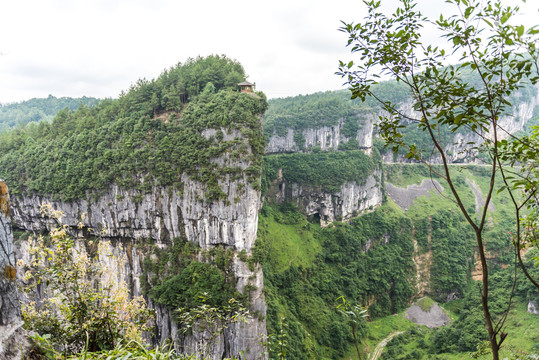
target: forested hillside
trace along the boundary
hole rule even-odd
[[[8,129],[34,122],[46,121],[50,122],[59,111],[65,108],[72,110],[76,110],[80,106],[94,106],[99,100],[91,97],[73,98],[64,97],[58,98],[50,95],[46,98],[36,98],[16,103],[6,104],[0,105],[0,133]]]
[[[289,152],[310,152],[318,148],[340,150],[369,149],[377,139],[372,137],[372,133],[378,131],[372,126],[381,114],[380,106],[374,97],[366,97],[363,102],[358,99],[350,99],[350,91],[323,92],[280,99],[271,99],[264,120],[264,130],[267,141],[266,152],[274,153]],[[514,105],[501,116],[500,125],[504,130],[504,134],[508,133],[527,132],[535,123],[539,112],[538,89],[528,81],[523,81],[521,89],[507,98]],[[438,134],[450,159],[454,162],[467,162],[477,159],[477,155],[469,144],[477,140],[470,129],[460,128],[453,131],[448,128],[441,127]],[[389,100],[399,105],[399,112],[413,118],[417,109],[413,109],[409,93],[403,84],[395,81],[384,81],[372,87],[373,94],[378,98]],[[432,146],[428,134],[420,129],[417,123],[404,120],[401,129],[404,142],[412,144],[427,158],[432,155]],[[411,161],[405,158],[406,150],[402,148],[395,154],[388,149],[382,153],[387,161]],[[479,80],[476,75],[462,74],[463,81],[473,83]]]
[[[262,257],[268,306],[268,332],[278,335],[287,330],[287,353],[297,359],[347,359],[355,356],[350,320],[336,309],[343,295],[350,303],[368,307],[371,322],[359,331],[369,351],[392,331],[407,331],[392,342],[383,359],[469,359],[487,337],[478,289],[480,270],[474,236],[446,188],[439,193],[421,185],[438,178],[423,165],[384,165],[382,180],[386,202],[372,213],[320,228],[316,217],[308,216],[308,210],[296,202],[271,204],[281,177],[301,187],[316,187],[321,191],[341,192],[343,183],[362,176],[353,173],[352,168],[368,175],[370,164],[348,150],[368,147],[368,138],[361,143],[361,129],[377,116],[377,103],[370,97],[363,103],[349,99],[346,92],[328,92],[270,101],[265,120],[265,135],[271,144],[270,152],[290,152],[288,141],[292,140],[300,154],[267,155],[262,189],[270,189],[261,215],[256,253]],[[518,278],[508,323],[509,338],[504,355],[537,353],[534,315],[525,313],[528,304],[539,302],[539,293],[519,270],[515,273],[514,254],[511,233],[515,226],[507,196],[496,195],[486,231],[486,244],[491,272],[491,308],[496,319],[501,319],[510,298],[515,274]],[[489,174],[482,166],[455,166],[452,171],[454,181],[465,202],[465,207],[472,213],[479,213],[481,194],[488,190]],[[402,310],[414,300],[427,296],[446,307],[453,320],[450,325],[435,330],[417,326],[402,317]],[[502,124],[507,130],[525,132],[533,126],[539,113],[536,88],[528,84],[510,98],[514,105]],[[455,142],[472,141],[471,132],[462,128],[455,132],[444,129],[438,134],[455,162],[482,162],[470,154],[462,156],[456,152],[472,148],[472,144],[453,146]],[[398,102],[406,114],[413,112],[403,87],[398,82],[383,82],[372,88],[378,97]],[[429,152],[432,146],[427,134],[414,124],[407,124],[401,130],[406,142],[415,144],[420,151]],[[378,159],[381,152],[386,162],[406,162],[403,149],[395,155],[374,137],[370,143],[371,159]],[[527,263],[530,268],[533,254],[529,254]],[[478,80],[470,76],[463,76],[470,82]],[[399,320],[392,320],[389,314],[397,314]],[[519,325],[525,332],[517,336]],[[390,193],[388,187],[400,190]],[[503,186],[500,179],[496,189]]]
[[[157,79],[139,81],[117,99],[105,99],[92,106],[82,105],[75,110],[63,109],[49,122],[31,123],[0,134],[0,176],[10,185],[13,223],[18,229],[40,233],[54,221],[41,215],[41,208],[44,201],[63,213],[62,222],[70,229],[88,258],[98,259],[92,244],[108,247],[114,256],[98,260],[111,269],[116,283],[126,283],[132,296],[145,296],[154,311],[152,342],[156,345],[171,340],[186,353],[197,353],[219,358],[239,356],[240,352],[252,351],[246,359],[253,359],[263,351],[259,338],[265,336],[265,309],[261,268],[248,259],[255,241],[260,194],[264,144],[261,118],[268,105],[264,93],[240,93],[238,84],[247,77],[241,64],[224,56],[209,56],[188,60],[164,71]],[[199,306],[214,306],[222,316],[219,331],[202,345],[198,341],[199,331],[187,329],[177,309],[194,316]],[[36,308],[26,313],[42,316],[43,321],[27,318],[26,327],[44,335],[49,333],[53,342],[70,336],[44,309],[39,292],[28,300]],[[238,324],[225,311],[235,304],[253,314]],[[24,257],[32,257],[27,248],[32,240],[23,234],[19,239]],[[82,350],[79,345],[54,343],[72,353]],[[110,344],[92,345],[97,350],[110,350]],[[86,299],[99,308],[101,297]],[[20,265],[22,272],[30,271],[32,264]]]
[[[264,125],[266,136],[270,136],[274,132],[282,136],[288,128],[299,130],[335,125],[343,119],[350,136],[355,126],[357,112],[364,110],[370,110],[377,105],[375,99],[370,98],[363,102],[351,98],[349,90],[331,91],[285,98],[271,99],[265,116]],[[383,82],[376,86],[376,93],[382,96],[390,96],[394,101],[401,102],[406,101],[408,94],[405,87],[401,84],[394,82]]]
[[[476,280],[478,267],[472,233],[444,188],[441,194],[434,190],[426,191],[414,200],[406,211],[387,194],[387,202],[378,210],[346,222],[336,222],[323,229],[293,204],[265,205],[260,214],[259,236],[253,256],[263,264],[268,307],[268,332],[279,336],[283,321],[286,327],[287,352],[293,359],[347,359],[353,355],[353,337],[346,317],[336,309],[343,295],[349,303],[369,306],[369,323],[361,331],[361,336],[371,351],[382,335],[400,329],[399,325],[385,333],[377,328],[378,324],[409,322],[402,329],[409,329],[407,336],[397,338],[384,359],[450,359],[469,358],[479,342],[487,339]],[[496,198],[487,233],[487,247],[492,268],[492,311],[498,317],[504,312],[512,287],[512,279],[515,274],[513,248],[508,233],[513,227],[506,197]],[[427,295],[452,311],[453,320],[450,326],[434,329],[416,326],[403,318],[402,312],[413,300]],[[384,166],[385,182],[405,190],[408,186],[432,180],[427,167],[412,164]],[[480,167],[465,168],[455,167],[454,174],[459,190],[468,193],[466,206],[473,209],[477,202],[468,180],[485,190],[490,176]],[[522,313],[530,300],[539,301],[539,294],[519,270],[511,318],[526,318]],[[512,338],[508,343],[526,353],[538,350],[532,346],[539,335],[527,319],[519,325],[529,330],[520,336],[512,321],[509,331]],[[326,173],[325,165],[318,168],[319,177]],[[282,176],[288,176],[284,167]],[[315,182],[317,176],[309,175]]]
[[[229,132],[241,130],[253,152],[248,171],[253,186],[258,187],[263,146],[257,114],[263,113],[266,106],[264,95],[250,96],[237,92],[237,83],[245,78],[244,70],[239,63],[217,56],[191,60],[163,72],[160,77],[152,81],[140,80],[117,100],[106,99],[93,106],[82,106],[75,110],[65,109],[59,112],[52,122],[35,123],[0,135],[0,176],[10,183],[11,190],[14,195],[38,193],[51,195],[57,199],[70,200],[84,198],[88,190],[95,194],[114,184],[127,188],[149,189],[155,185],[179,187],[179,175],[184,172],[206,183],[208,187],[206,195],[210,201],[224,197],[217,181],[227,174],[232,175],[242,171],[238,168],[224,168],[210,160],[226,152],[238,160],[247,154],[246,145],[233,138],[223,142],[223,132],[217,131],[213,136],[204,136],[203,131],[209,128],[223,129]]]

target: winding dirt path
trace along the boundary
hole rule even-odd
[[[466,183],[468,184],[475,196],[475,204],[476,214],[480,214],[485,204],[485,200],[484,200],[480,189],[475,182],[470,180],[471,179],[466,178]],[[495,211],[495,209],[494,205],[491,200],[491,202],[489,202],[489,210],[491,211]]]
[[[392,333],[378,344],[374,350],[369,356],[368,360],[377,360],[381,355],[384,349],[388,342],[396,336],[403,333],[403,331],[398,331]]]

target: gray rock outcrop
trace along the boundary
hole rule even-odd
[[[319,216],[321,224],[324,225],[334,221],[345,221],[366,211],[372,210],[382,204],[383,197],[381,181],[381,170],[375,170],[363,183],[353,182],[348,182],[341,184],[339,192],[331,192],[325,191],[318,187],[310,186],[304,186],[294,183],[289,183],[280,175],[268,193],[268,197],[279,203],[287,201],[292,201],[297,204],[299,209],[308,216],[313,215]]]
[[[445,313],[443,309],[436,303],[433,303],[431,307],[428,311],[424,311],[421,307],[417,305],[413,305],[406,310],[406,317],[416,324],[420,325],[424,325],[430,328],[436,328],[442,326],[448,325],[450,321],[449,317]]]
[[[279,136],[275,131],[270,137],[265,149],[266,154],[284,153],[291,152],[302,152],[309,151],[318,146],[324,151],[331,150],[338,150],[340,145],[352,139],[345,136],[343,133],[344,120],[342,118],[335,126],[324,126],[316,128],[308,128],[300,131],[289,128],[284,136]],[[375,118],[372,114],[357,114],[357,120],[359,128],[354,138],[358,143],[358,149],[364,149],[366,153],[370,153],[373,143],[373,129]],[[303,145],[297,144],[295,140],[295,136],[298,131],[305,141]]]
[[[394,185],[390,183],[385,183],[387,192],[390,198],[400,207],[404,210],[408,210],[416,198],[423,196],[430,196],[434,192],[442,193],[443,189],[440,183],[436,180],[428,180],[424,179],[420,185],[414,184],[410,185],[405,188],[401,188]]]
[[[528,303],[527,310],[528,313],[537,314],[539,314],[539,307],[536,302],[531,299],[530,299]]]
[[[13,244],[13,235],[11,227],[10,210],[10,202],[8,190],[6,183],[0,179],[0,269],[2,273],[0,276],[0,360],[16,360],[20,359],[30,346],[27,334],[22,328],[19,298],[17,293],[15,256]]]

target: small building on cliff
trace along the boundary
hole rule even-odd
[[[238,85],[240,88],[240,92],[245,93],[253,93],[254,91],[255,84],[245,81],[244,82],[238,83]]]

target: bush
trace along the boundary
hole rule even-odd
[[[66,354],[75,354],[84,350],[95,351],[114,349],[120,341],[141,341],[142,332],[149,329],[148,323],[153,314],[147,307],[142,297],[130,299],[127,285],[123,282],[118,281],[117,273],[99,262],[99,256],[112,257],[109,242],[101,241],[95,244],[89,241],[88,245],[97,251],[97,257],[90,257],[87,252],[77,245],[69,235],[67,226],[60,226],[50,231],[50,238],[46,239],[42,236],[30,242],[31,261],[26,266],[25,282],[27,282],[26,293],[32,295],[37,287],[40,291],[40,300],[23,304],[22,311],[25,327],[40,334],[48,334],[52,340],[52,345]],[[63,214],[51,210],[50,205],[42,208],[43,213],[59,220]],[[50,241],[50,246],[45,244]]]

